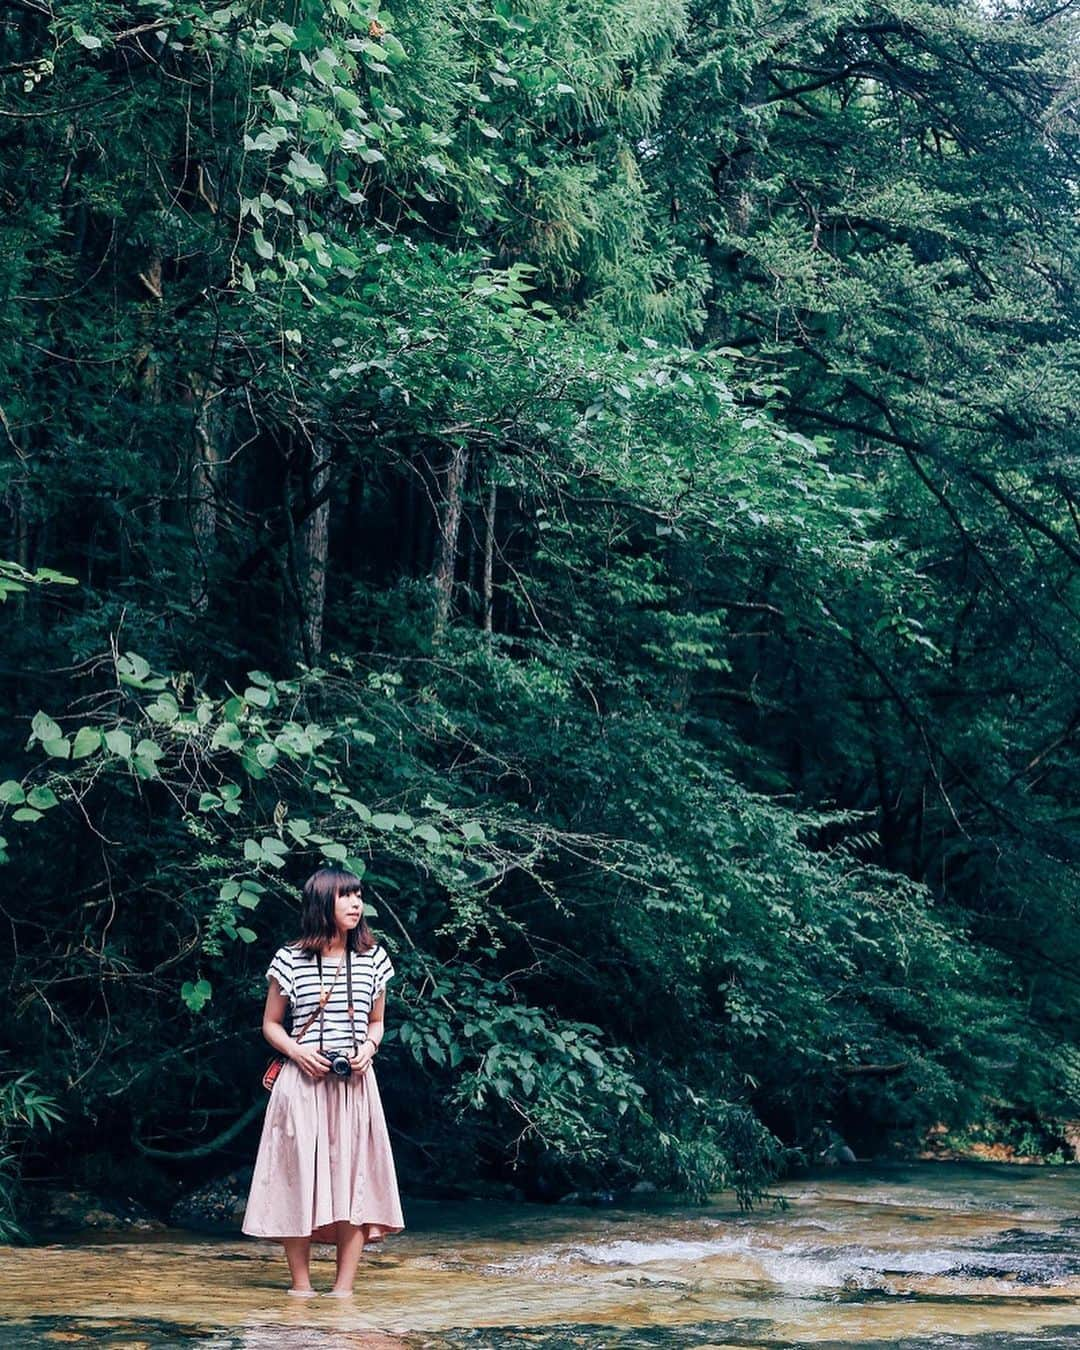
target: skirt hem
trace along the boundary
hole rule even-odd
[[[311,1238],[314,1242],[334,1243],[333,1230],[338,1222],[347,1222],[364,1230],[364,1244],[380,1242],[387,1236],[393,1236],[403,1231],[403,1226],[366,1221],[358,1223],[352,1220],[332,1220],[305,1233],[286,1233],[255,1231],[246,1227],[241,1229],[242,1234],[256,1239],[279,1241],[291,1237]]]

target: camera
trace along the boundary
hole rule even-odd
[[[341,1078],[347,1078],[352,1074],[352,1068],[348,1055],[341,1051],[328,1051],[322,1050],[323,1057],[330,1061],[330,1072]]]

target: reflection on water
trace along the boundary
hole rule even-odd
[[[1080,1350],[1080,1169],[926,1164],[912,1167],[862,1168],[782,1187],[789,1207],[743,1215],[726,1205],[600,1210],[520,1205],[414,1203],[408,1207],[409,1231],[366,1256],[354,1301],[288,1299],[280,1246],[248,1239],[217,1240],[180,1232],[4,1251],[0,1265],[0,1346],[73,1345],[192,1350],[406,1350],[666,1350],[774,1350],[811,1344],[822,1350]],[[333,1274],[332,1249],[319,1248],[312,1268],[315,1287],[328,1288]]]

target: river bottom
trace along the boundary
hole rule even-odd
[[[512,1350],[994,1350],[1080,1350],[1080,1169],[965,1168],[947,1164],[859,1169],[784,1185],[785,1206],[742,1214],[723,1196],[713,1205],[591,1209],[491,1203],[410,1203],[408,1231],[365,1253],[353,1299],[291,1299],[284,1290],[289,1278],[279,1243],[170,1230],[136,1239],[91,1237],[4,1251],[0,1260],[0,1350],[69,1345],[122,1350]],[[333,1249],[314,1248],[311,1279],[324,1294],[334,1277]]]
[[[88,1350],[283,1350],[675,1350],[797,1350],[808,1343],[774,1336],[768,1319],[748,1318],[693,1326],[620,1329],[586,1324],[535,1328],[513,1327],[449,1330],[435,1337],[425,1334],[394,1335],[378,1331],[353,1331],[269,1324],[259,1327],[227,1330],[170,1323],[156,1319],[106,1320],[38,1317],[0,1327],[0,1348],[82,1345]],[[1075,1324],[1035,1333],[998,1332],[970,1335],[941,1334],[886,1340],[816,1340],[816,1350],[952,1350],[1076,1350],[1080,1345],[1080,1321]]]

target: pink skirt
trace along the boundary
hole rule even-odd
[[[317,1241],[333,1242],[335,1224],[344,1220],[363,1229],[366,1243],[404,1228],[389,1137],[373,1068],[344,1080],[329,1075],[318,1081],[308,1078],[292,1061],[286,1061],[269,1097],[242,1228],[247,1235],[270,1238],[310,1236]]]

